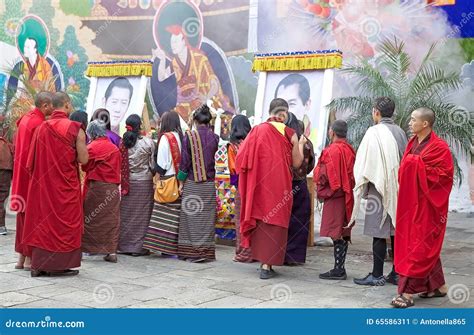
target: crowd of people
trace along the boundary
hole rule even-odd
[[[448,202],[453,180],[453,161],[448,145],[433,132],[435,112],[423,106],[412,111],[409,127],[413,137],[408,141],[405,132],[392,121],[396,105],[389,97],[375,98],[372,114],[374,125],[368,129],[356,152],[347,139],[348,127],[346,121],[336,120],[328,128],[328,144],[316,161],[313,145],[306,136],[303,122],[290,112],[287,101],[276,97],[270,104],[269,119],[253,128],[245,115],[237,115],[232,119],[230,139],[227,149],[230,182],[237,188],[235,221],[237,237],[234,262],[261,262],[259,277],[266,280],[277,275],[272,266],[305,264],[311,216],[311,195],[308,190],[307,175],[313,172],[317,199],[323,203],[320,235],[332,239],[334,247],[334,268],[318,276],[323,280],[347,280],[345,263],[351,236],[362,199],[366,199],[364,234],[373,238],[373,269],[367,276],[353,280],[358,285],[382,286],[387,282],[398,286],[398,294],[392,301],[393,307],[404,308],[414,305],[413,295],[419,293],[421,298],[443,297],[447,292],[440,257],[447,219]],[[182,131],[179,113],[171,111],[162,114],[157,143],[143,130],[141,117],[132,113],[126,120],[126,132],[121,137],[110,129],[110,113],[105,109],[97,109],[90,120],[86,112],[74,110],[69,96],[63,92],[41,92],[36,95],[35,107],[18,121],[13,144],[0,136],[0,209],[0,234],[6,234],[4,203],[11,188],[11,209],[17,212],[15,250],[20,255],[15,268],[31,271],[31,277],[78,275],[82,258],[91,255],[103,255],[104,261],[116,263],[119,255],[144,256],[154,253],[195,263],[215,260],[215,221],[216,215],[215,156],[220,140],[211,127],[212,114],[207,104],[197,108],[190,117],[190,130]],[[394,252],[394,266],[386,277],[383,272],[388,240]]]

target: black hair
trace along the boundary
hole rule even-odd
[[[340,138],[346,138],[347,134],[348,128],[346,121],[342,120],[336,120],[332,123],[331,128],[336,135]]]
[[[210,108],[206,105],[204,104],[202,105],[196,109],[193,115],[193,120],[202,125],[209,125],[212,119],[212,115],[210,111]]]
[[[385,117],[390,118],[393,116],[395,109],[395,104],[393,100],[391,98],[387,97],[379,97],[375,99],[373,107],[378,111],[379,111],[382,117]]]
[[[246,138],[251,129],[251,126],[248,118],[244,115],[237,115],[232,118],[231,122],[230,141],[232,143],[238,143]]]
[[[113,88],[117,87],[122,88],[128,89],[129,91],[129,98],[130,100],[133,94],[133,87],[130,83],[128,79],[124,77],[117,77],[110,83],[105,92],[104,96],[106,100],[109,98],[112,93]]]
[[[136,114],[131,114],[126,120],[126,126],[132,127],[131,128],[131,130],[126,129],[128,130],[123,134],[123,140],[122,138],[123,143],[126,148],[130,148],[134,147],[140,134],[141,120],[140,116]]]
[[[298,139],[302,136],[304,132],[304,128],[301,127],[301,123],[293,113],[289,112],[288,115],[288,119],[286,123],[287,126],[295,131],[297,135]]]
[[[88,116],[86,112],[81,110],[78,110],[70,114],[69,118],[70,120],[78,122],[82,124],[82,127],[84,131],[87,129],[88,123]]]
[[[61,92],[55,92],[52,98],[52,104],[54,108],[57,108],[64,107],[66,103],[70,101],[70,98],[67,93],[59,91]]]
[[[26,37],[25,41],[26,43],[26,39],[29,39],[34,41],[35,43],[35,48],[37,51],[38,53],[38,42],[36,38],[30,37]]]
[[[294,74],[290,74],[281,80],[276,88],[275,93],[275,98],[277,98],[278,91],[281,86],[286,87],[293,85],[298,85],[298,93],[301,100],[303,104],[306,104],[310,98],[310,86],[307,78],[302,75],[297,73],[292,73]]]
[[[270,115],[274,115],[281,111],[284,111],[288,113],[289,107],[289,106],[286,100],[280,98],[276,98],[271,101],[269,109],[269,113]]]
[[[98,119],[104,122],[107,130],[111,130],[110,119],[110,114],[108,110],[104,108],[99,108],[95,110],[92,116],[91,121],[97,120]]]

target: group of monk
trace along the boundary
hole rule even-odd
[[[368,129],[356,152],[347,140],[348,127],[345,121],[337,120],[330,125],[328,132],[330,143],[322,152],[314,171],[314,179],[318,201],[324,202],[321,223],[321,235],[333,239],[335,267],[319,276],[323,280],[347,280],[345,262],[351,237],[351,230],[357,218],[361,200],[366,199],[364,234],[373,237],[373,269],[366,277],[353,280],[358,285],[380,286],[388,282],[398,286],[398,294],[390,303],[396,308],[406,308],[414,305],[413,295],[418,293],[421,298],[444,297],[447,293],[440,257],[447,220],[449,196],[453,182],[453,162],[449,146],[434,133],[435,113],[428,108],[420,107],[412,112],[409,127],[412,137],[408,142],[404,131],[393,122],[395,104],[389,97],[375,98],[372,113],[374,125]],[[11,197],[13,210],[17,212],[17,223],[15,250],[20,256],[15,268],[30,269],[33,277],[44,275],[64,276],[77,275],[82,256],[81,241],[84,230],[84,198],[78,171],[79,164],[87,166],[89,155],[85,133],[81,123],[70,120],[73,107],[69,96],[63,92],[39,92],[35,100],[35,108],[18,121],[16,133]],[[288,263],[285,256],[294,213],[295,171],[308,164],[308,139],[288,125],[293,117],[285,100],[277,98],[270,103],[270,119],[250,129],[250,125],[245,125],[247,135],[240,141],[233,165],[233,173],[237,175],[240,209],[237,254],[243,250],[249,260],[260,261],[260,279],[268,279],[278,275],[272,267]],[[391,240],[391,246],[394,253],[394,266],[387,276],[382,275],[387,249],[387,240]],[[215,198],[210,192],[209,200]]]
[[[397,308],[406,308],[414,305],[413,295],[418,293],[420,298],[434,298],[446,296],[447,290],[441,265],[440,256],[447,220],[449,197],[453,182],[453,162],[449,146],[436,135],[433,129],[435,114],[430,108],[420,107],[413,111],[408,125],[412,136],[407,145],[406,133],[393,120],[396,104],[388,97],[375,98],[372,113],[374,125],[367,130],[356,152],[347,141],[348,126],[345,121],[337,120],[331,124],[328,132],[330,143],[321,153],[314,174],[317,198],[324,203],[322,213],[320,234],[333,240],[335,261],[334,268],[318,276],[324,280],[343,280],[347,278],[345,263],[352,228],[358,216],[361,199],[366,199],[364,234],[373,237],[373,269],[367,276],[353,280],[358,285],[381,286],[388,282],[398,286],[398,294],[390,303]],[[292,207],[291,170],[302,164],[305,138],[296,139],[292,130],[285,126],[288,115],[288,106],[285,100],[275,99],[270,106],[270,120],[254,127],[240,147],[236,163],[239,174],[239,189],[242,205],[240,224],[243,247],[251,247],[253,259],[261,261],[261,278],[266,279],[277,275],[271,266],[283,264],[286,242]],[[391,245],[394,252],[394,266],[387,276],[382,275],[387,249],[387,240],[391,240]],[[255,246],[265,252],[252,252]]]

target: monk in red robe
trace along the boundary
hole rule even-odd
[[[68,115],[74,110],[69,96],[63,92],[54,93],[52,101],[54,110],[49,120],[40,125],[35,134],[28,159],[27,168],[30,172],[31,176],[26,207],[25,224],[22,241],[32,249],[31,277],[46,275],[76,275],[79,271],[70,269],[79,267],[81,262],[81,239],[83,231],[83,215],[81,186],[79,176],[78,163],[86,164],[88,160],[85,134],[79,122],[69,120]]]
[[[236,158],[236,169],[239,176],[239,191],[241,198],[241,214],[240,221],[241,245],[245,248],[252,247],[252,258],[261,262],[260,279],[269,279],[275,275],[271,265],[283,265],[285,256],[288,230],[293,200],[292,193],[292,178],[291,167],[299,168],[304,158],[303,151],[306,140],[304,136],[298,139],[294,131],[283,123],[288,117],[288,104],[285,100],[277,98],[270,103],[270,116],[269,120],[253,128],[247,137],[242,143]]]
[[[324,202],[321,224],[320,235],[325,237],[329,237],[333,240],[335,264],[333,269],[325,273],[320,274],[318,278],[333,280],[345,280],[347,277],[345,269],[345,261],[351,234],[351,228],[346,228],[351,218],[354,204],[353,190],[355,183],[353,171],[356,153],[350,144],[346,141],[347,129],[347,123],[342,120],[336,120],[331,126],[329,130],[329,136],[331,143],[327,148],[323,150],[320,157],[317,165],[314,171],[314,180],[316,184],[317,196],[319,200]]]
[[[406,308],[414,305],[413,294],[421,293],[418,297],[425,298],[445,297],[447,293],[440,257],[447,221],[449,198],[453,183],[453,173],[454,169],[452,156],[447,143],[438,137],[432,129],[435,119],[435,115],[433,111],[427,108],[420,108],[412,112],[409,124],[411,130],[415,136],[409,142],[401,163],[399,174],[399,189],[397,213],[397,222],[395,242],[395,268],[399,274],[398,291],[399,295],[392,300],[392,305],[397,308]]]
[[[52,93],[43,91],[38,93],[35,98],[35,108],[31,111],[20,118],[17,122],[17,130],[15,136],[15,144],[14,167],[13,171],[11,199],[10,205],[12,210],[17,212],[16,223],[16,228],[15,251],[19,254],[19,258],[15,268],[20,269],[30,270],[30,264],[31,250],[23,242],[23,231],[24,227],[26,203],[28,198],[28,188],[30,180],[30,176],[27,169],[27,163],[28,155],[34,134],[37,128],[45,121],[45,117],[50,115],[53,111],[52,102]]]

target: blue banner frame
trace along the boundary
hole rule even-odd
[[[0,311],[0,335],[17,334],[88,334],[115,334],[233,334],[245,335],[250,334],[368,334],[386,335],[395,334],[431,334],[458,334],[474,334],[473,309],[421,309],[411,308],[406,310],[392,309],[4,309]]]

